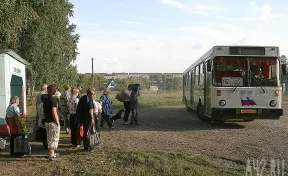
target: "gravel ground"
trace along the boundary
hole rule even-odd
[[[237,163],[246,164],[247,159],[263,159],[267,160],[274,159],[284,159],[288,161],[288,139],[288,126],[287,109],[284,113],[285,115],[278,120],[257,120],[250,122],[238,122],[219,124],[213,124],[201,121],[197,118],[196,114],[192,112],[187,112],[183,105],[175,107],[165,107],[139,110],[139,118],[140,126],[125,126],[119,121],[114,124],[115,130],[104,129],[102,135],[105,145],[135,149],[155,149],[167,151],[175,151],[179,152],[183,151],[206,155],[213,157],[229,160]],[[282,104],[288,109],[288,101]]]

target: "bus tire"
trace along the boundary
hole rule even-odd
[[[246,119],[245,118],[244,122],[250,122],[255,120],[253,119],[248,119],[250,120]]]
[[[204,109],[202,104],[199,102],[197,106],[196,111],[198,118],[203,121],[207,121],[209,119],[205,116],[204,111]]]
[[[189,107],[187,105],[187,101],[186,96],[184,101],[186,110],[189,111]]]
[[[221,125],[225,123],[224,120],[212,120],[211,123],[213,125]]]

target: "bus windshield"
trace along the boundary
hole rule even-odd
[[[279,63],[277,58],[250,57],[217,57],[213,59],[213,86],[238,87],[251,87],[272,86],[279,86]]]

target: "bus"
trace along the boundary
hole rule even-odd
[[[282,78],[287,72],[285,64],[281,64],[280,59],[279,48],[272,46],[214,46],[199,59],[183,72],[183,102],[187,109],[191,109],[195,110],[200,120],[208,120],[221,122],[238,120],[251,121],[255,119],[278,119],[283,115],[282,100]]]

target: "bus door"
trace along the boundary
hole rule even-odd
[[[195,76],[194,69],[190,71],[191,78],[190,81],[190,93],[191,107],[194,108],[194,85],[195,77],[194,79]]]
[[[209,61],[205,62],[204,67],[204,110],[205,114],[210,115],[211,115],[211,82],[212,78],[211,65],[211,60],[207,60]]]

